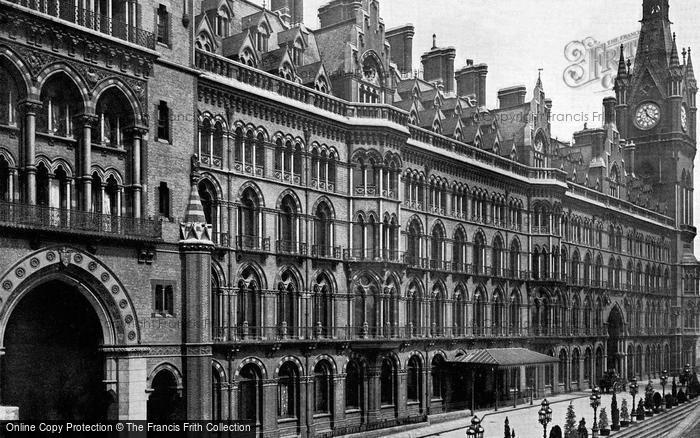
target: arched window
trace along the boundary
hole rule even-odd
[[[332,378],[331,367],[327,361],[323,360],[318,362],[314,369],[314,412],[319,413],[329,413],[333,399],[332,394]]]
[[[407,245],[406,260],[407,264],[415,266],[419,264],[422,252],[421,237],[421,225],[418,219],[413,219],[409,225],[407,235]]]
[[[286,195],[282,200],[280,206],[280,210],[278,214],[278,228],[279,232],[278,251],[284,253],[293,253],[295,254],[299,252],[299,241],[298,243],[300,221],[297,203],[291,195]]]
[[[281,276],[281,280],[278,285],[278,301],[277,305],[278,309],[278,322],[280,326],[280,334],[283,338],[290,337],[295,337],[297,333],[299,301],[299,288],[295,276],[289,271],[285,271]]]
[[[362,401],[363,393],[362,388],[363,376],[361,372],[360,366],[355,360],[351,360],[347,366],[346,373],[345,404],[347,409],[358,409],[362,407]]]
[[[518,291],[514,290],[511,294],[508,313],[509,315],[509,319],[510,335],[518,335],[520,332],[521,323],[520,312],[521,303],[520,299],[520,295]]]
[[[262,416],[263,412],[263,398],[262,375],[260,370],[255,364],[249,363],[242,368],[239,374],[238,395],[239,399],[238,408],[238,419],[244,421],[249,421],[256,425],[261,425],[263,420]]]
[[[36,126],[37,132],[42,132],[63,137],[74,137],[73,118],[80,113],[83,107],[83,100],[74,82],[65,73],[59,73],[51,76],[47,81],[42,88],[40,99],[42,103],[43,107],[41,111],[36,118]]]
[[[2,156],[0,156],[0,201],[4,201],[7,202],[12,200],[13,196],[10,189],[11,185],[11,175],[8,161]]]
[[[124,148],[124,133],[126,128],[133,123],[133,116],[131,107],[123,93],[117,89],[113,87],[104,92],[98,100],[96,108],[96,114],[98,118],[97,125],[92,130],[92,142],[98,144],[108,147]]]
[[[482,289],[478,289],[474,296],[473,305],[473,333],[476,335],[480,335],[485,333],[484,326],[485,328],[485,309],[486,301],[485,294]]]
[[[438,336],[443,333],[444,319],[444,315],[445,295],[443,290],[440,286],[436,286],[434,290],[433,289],[432,299],[430,303],[431,309],[431,332],[433,336]]]
[[[494,239],[492,251],[492,275],[501,276],[502,274],[503,261],[504,247],[502,238],[498,234]]]
[[[572,355],[571,363],[571,367],[572,371],[571,372],[572,376],[570,381],[578,383],[580,380],[580,354],[578,349],[574,349]]]
[[[492,305],[492,334],[497,335],[503,334],[503,325],[505,309],[505,305],[503,296],[501,291],[497,291],[494,295]]]
[[[421,311],[420,313],[421,302],[420,289],[413,281],[408,288],[406,301],[407,309],[407,322],[409,326],[409,335],[412,336],[417,333],[421,326]]]
[[[390,359],[386,358],[382,362],[380,376],[380,395],[381,405],[385,406],[388,405],[393,405],[395,400],[395,368],[393,363]]]
[[[482,233],[476,233],[474,240],[472,256],[472,263],[473,269],[475,273],[483,273],[485,266],[485,239]]]
[[[420,360],[417,356],[412,356],[407,363],[407,399],[409,403],[414,402],[418,402],[422,393],[421,382],[422,384],[422,376]]]
[[[441,224],[436,224],[433,228],[431,239],[431,268],[436,269],[442,269],[442,264],[444,251],[445,241],[445,234],[444,229]]]
[[[452,259],[453,267],[453,271],[460,272],[466,272],[465,266],[466,238],[464,232],[461,228],[458,228],[454,235],[454,239],[452,247],[453,252]]]
[[[333,317],[332,285],[326,274],[319,275],[313,288],[313,304],[314,302],[313,317],[314,330],[317,337],[328,336]]]
[[[510,274],[513,278],[517,278],[519,276],[520,266],[520,244],[517,239],[513,239],[510,247],[509,258],[510,258],[509,262],[509,266]]]
[[[299,380],[297,367],[291,362],[287,362],[280,368],[277,388],[278,390],[278,418],[297,418],[299,414]]]
[[[439,355],[435,355],[431,363],[432,391],[432,399],[443,399],[446,394],[446,387],[447,381],[445,377],[446,371],[444,358]]]
[[[238,296],[239,300],[238,307],[238,318],[239,336],[243,339],[251,338],[255,339],[259,331],[259,323],[261,316],[261,308],[260,293],[262,288],[260,279],[254,269],[249,267],[244,269],[238,282],[239,292]]]
[[[198,185],[198,190],[206,221],[207,224],[211,224],[214,233],[219,233],[219,211],[218,213],[219,205],[216,190],[211,182],[206,179],[202,179]]]
[[[314,217],[314,252],[317,257],[337,257],[334,253],[334,248],[332,211],[326,202],[321,202],[316,209]]]
[[[567,354],[566,350],[562,349],[559,354],[558,373],[558,383],[561,385],[566,385],[567,379]]]
[[[257,194],[251,187],[245,189],[241,197],[241,201],[238,210],[238,246],[242,249],[261,249],[262,223],[262,219],[261,204]]]
[[[43,162],[37,166],[36,177],[36,204],[42,206],[49,206],[50,202],[50,184],[49,171]],[[101,181],[98,177],[97,191],[101,191]],[[95,181],[93,177],[93,195],[95,192]]]
[[[16,126],[18,118],[18,103],[19,99],[18,92],[18,88],[15,80],[9,72],[0,66],[0,125]]]
[[[465,296],[464,291],[460,288],[455,294],[455,298],[453,304],[453,318],[456,334],[462,336],[466,334],[465,311]]]

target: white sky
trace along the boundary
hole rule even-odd
[[[615,93],[602,88],[600,81],[578,88],[569,88],[562,79],[566,68],[572,63],[565,58],[565,48],[571,41],[580,41],[590,37],[602,43],[639,30],[642,11],[642,0],[506,0],[380,0],[380,12],[387,29],[411,22],[415,27],[413,60],[415,69],[420,67],[420,55],[431,47],[433,32],[437,35],[437,46],[453,46],[457,49],[456,70],[465,65],[467,58],[474,59],[475,63],[487,63],[489,68],[487,83],[487,106],[497,107],[497,90],[508,86],[522,84],[527,85],[529,97],[541,67],[544,87],[548,97],[553,99],[553,113],[593,115],[602,111],[602,99]],[[679,51],[689,46],[695,49],[694,62],[696,73],[700,75],[700,4],[695,0],[670,0],[670,18],[673,23],[672,31],[676,32]],[[552,135],[566,141],[570,140],[574,132],[583,128],[583,122],[566,121],[562,122],[553,121]],[[305,0],[305,22],[309,28],[318,28],[317,9],[329,0]],[[695,215],[700,218],[700,194],[695,197]],[[697,168],[695,181],[700,181],[700,173]],[[700,239],[696,239],[696,254],[700,246]],[[588,124],[594,126],[601,124],[596,121]]]

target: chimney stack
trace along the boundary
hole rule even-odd
[[[413,50],[413,38],[415,34],[415,30],[413,24],[406,24],[406,25],[386,31],[386,38],[391,46],[391,59],[397,66],[401,74],[408,74],[412,72],[413,68],[412,52]]]
[[[428,52],[424,53],[421,57],[421,61],[424,72],[423,79],[429,82],[442,82],[444,85],[444,91],[447,93],[454,91],[454,79],[455,75],[454,66],[454,60],[456,56],[456,51],[454,47],[449,47],[441,48],[436,46],[436,36],[433,34],[433,48]]]
[[[489,67],[485,64],[474,65],[473,59],[466,59],[466,66],[455,73],[457,85],[457,95],[462,96],[475,95],[477,100],[477,106],[486,106],[486,80]]]
[[[509,108],[524,104],[527,91],[526,90],[526,86],[522,85],[512,86],[513,87],[504,88],[498,91],[499,107],[500,109]]]
[[[614,97],[607,97],[603,99],[604,115],[604,124],[607,125],[616,123],[616,111],[617,99]]]

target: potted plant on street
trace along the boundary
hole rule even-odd
[[[653,406],[653,399],[654,391],[652,382],[649,380],[645,388],[644,405],[646,416],[650,417],[654,415]]]
[[[603,407],[600,412],[599,421],[599,427],[601,436],[608,436],[610,433],[610,427],[607,413],[605,407]]]
[[[613,392],[611,404],[611,419],[612,421],[611,430],[616,431],[620,429],[620,414],[617,403],[616,394],[614,390]]]
[[[674,398],[673,395],[669,394],[666,394],[665,397],[665,401],[666,409],[669,410],[673,408],[674,402],[673,403]]]
[[[577,438],[576,427],[576,417],[574,409],[572,402],[571,401],[567,409],[565,424],[564,429],[564,438]]]
[[[636,412],[637,418],[637,420],[641,421],[645,419],[644,402],[644,400],[640,399],[638,405]]]
[[[621,403],[620,414],[620,426],[623,427],[628,427],[629,425],[630,417],[628,409],[627,400],[623,399]]]
[[[653,396],[654,413],[660,413],[662,409],[663,401],[661,394],[659,392],[655,392]]]

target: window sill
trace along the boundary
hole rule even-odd
[[[382,404],[380,407],[380,409],[386,409],[393,408],[396,406],[393,404]]]
[[[155,142],[162,144],[168,145],[172,145],[172,142],[169,140],[157,138],[155,138]]]
[[[314,414],[313,417],[314,419],[329,418],[331,417],[331,414],[329,413],[317,413],[319,414]]]
[[[280,424],[293,423],[298,421],[298,418],[296,417],[287,417],[283,418],[278,418],[277,422]]]
[[[176,315],[168,313],[159,313],[155,312],[150,316],[153,318],[160,318],[171,319],[176,317]]]
[[[358,408],[352,408],[350,409],[346,409],[345,414],[358,414],[362,411]]]
[[[416,406],[420,405],[420,401],[416,400],[410,400],[412,401],[407,401],[407,406]]]

